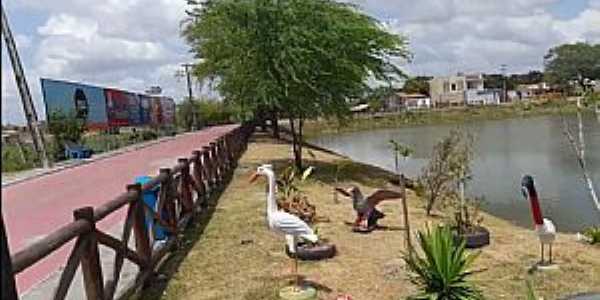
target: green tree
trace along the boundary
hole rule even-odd
[[[324,115],[342,118],[349,112],[347,100],[359,98],[367,88],[366,79],[371,76],[380,81],[391,81],[403,75],[402,71],[394,64],[392,58],[408,58],[409,54],[403,37],[388,32],[374,19],[362,13],[352,6],[331,0],[223,0],[219,1],[191,1],[195,6],[191,12],[191,18],[183,32],[197,58],[203,60],[194,70],[195,76],[217,78],[217,89],[230,101],[235,102],[244,110],[256,113],[259,108],[279,112],[278,115],[289,120],[293,141],[293,150],[296,167],[302,168],[303,123],[306,119]]]
[[[48,130],[54,137],[56,153],[54,154],[60,156],[64,151],[64,146],[65,142],[79,143],[80,142],[85,131],[85,121],[74,116],[74,114],[64,113],[60,111],[55,111],[50,115],[48,123]]]
[[[405,85],[404,83],[403,91],[406,93],[417,93],[425,95],[429,95],[429,80],[433,79],[432,78],[423,76],[419,76],[417,77],[412,77],[406,80]]]
[[[584,79],[600,79],[600,44],[594,45],[586,43],[576,43],[574,44],[564,44],[550,49],[544,58],[545,70],[545,77],[550,83],[559,85],[565,88],[569,87],[569,81],[575,81],[581,88],[585,89]]]

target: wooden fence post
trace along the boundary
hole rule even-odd
[[[192,192],[190,186],[191,185],[190,174],[189,160],[186,158],[179,158],[178,161],[179,164],[184,164],[185,166],[181,171],[180,183],[179,190],[181,198],[180,200],[182,204],[182,213],[185,214],[192,211],[193,207]]]
[[[230,170],[230,164],[227,158],[225,145],[223,136],[222,136],[217,139],[217,149],[221,162],[223,174],[222,176],[224,180]]]
[[[146,225],[145,215],[145,206],[142,193],[142,187],[140,183],[128,185],[128,190],[132,190],[137,192],[138,196],[136,199],[133,210],[133,230],[135,239],[136,251],[137,253],[142,259],[146,264],[149,264],[151,257],[151,248],[148,229]],[[146,270],[142,270],[143,273]]]
[[[12,269],[12,263],[8,246],[7,237],[3,221],[2,215],[0,215],[0,249],[1,263],[0,274],[1,276],[0,281],[1,295],[0,293],[1,299],[12,300],[18,299],[15,285],[14,276]]]
[[[217,146],[215,142],[211,142],[209,143],[210,147],[211,157],[213,162],[214,170],[216,185],[220,186],[222,182],[222,163],[220,160],[217,150]]]
[[[212,194],[215,184],[214,170],[213,162],[210,156],[210,147],[208,146],[204,146],[202,147],[203,155],[203,164],[206,176],[207,186],[207,187],[211,194]]]
[[[173,176],[172,172],[170,168],[162,168],[159,170],[160,174],[166,175],[166,180],[161,184],[160,197],[160,204],[158,209],[158,213],[162,219],[163,212],[163,208],[167,214],[167,218],[166,223],[173,228],[177,228],[177,216],[176,211],[175,204],[173,200]],[[173,232],[174,237],[176,237],[177,232]]]
[[[192,152],[193,156],[193,163],[192,176],[192,180],[194,180],[197,194],[197,197],[196,201],[201,201],[200,204],[201,206],[205,202],[206,194],[206,187],[204,181],[202,158],[203,154],[200,150],[195,150]]]
[[[93,207],[84,207],[74,211],[73,214],[75,220],[85,220],[90,223],[91,228],[89,232],[83,234],[86,240],[84,254],[81,258],[81,265],[84,281],[86,295],[88,300],[104,300],[104,287],[102,271],[96,234],[96,228],[94,218],[94,211]]]

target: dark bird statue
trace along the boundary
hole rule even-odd
[[[381,202],[385,200],[396,199],[402,198],[404,196],[402,193],[390,190],[382,189],[377,189],[370,196],[365,197],[357,186],[351,186],[350,188],[344,189],[337,187],[336,191],[347,197],[351,198],[353,203],[353,207],[357,214],[357,215],[354,225],[363,230],[373,229],[377,224],[378,220],[383,218],[386,216],[375,207]]]

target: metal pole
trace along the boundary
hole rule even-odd
[[[503,79],[503,102],[508,102],[506,82],[506,70],[507,66],[506,64],[502,64],[500,68],[501,68],[502,75]]]
[[[18,87],[27,121],[28,128],[31,134],[33,141],[35,150],[42,163],[44,168],[48,168],[50,164],[48,159],[43,135],[38,126],[38,119],[26,79],[12,34],[3,6],[0,3],[1,13],[2,34],[5,40],[8,52],[14,72],[16,82]]]
[[[188,97],[190,102],[192,113],[192,130],[196,129],[197,122],[196,111],[194,104],[192,87],[191,76],[189,69],[189,68],[195,66],[192,64],[183,64],[183,66],[185,70],[187,82],[188,93]]]

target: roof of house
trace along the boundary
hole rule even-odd
[[[360,104],[358,105],[350,108],[351,113],[352,112],[359,112],[367,110],[369,107],[369,105],[367,104]]]
[[[399,97],[406,98],[428,98],[428,96],[423,94],[417,93],[409,93],[399,92],[395,94]]]

